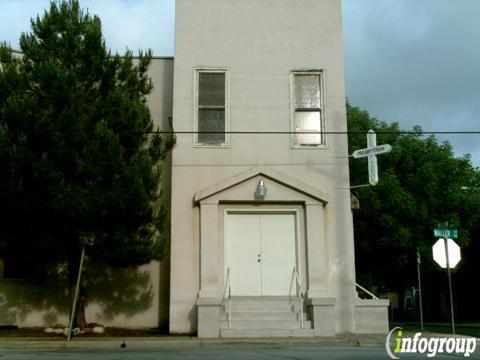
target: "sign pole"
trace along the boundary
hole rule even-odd
[[[451,314],[452,334],[455,334],[454,310],[453,303],[453,296],[451,280],[451,274],[450,269],[449,256],[447,242],[447,237],[444,237],[445,250],[446,254],[446,261],[448,277],[449,289],[450,300]]]
[[[78,275],[77,280],[76,287],[72,309],[70,319],[67,337],[67,341],[70,341],[75,314],[78,296],[80,285],[82,271],[86,244],[84,244],[82,250],[80,262]]]
[[[75,315],[76,315],[76,310],[80,286],[82,272],[86,246],[91,246],[94,244],[94,240],[93,236],[84,236],[79,240],[83,247],[82,248],[78,274],[73,304],[71,312],[68,330],[67,337],[67,341],[70,341],[72,333],[72,329]]]
[[[421,329],[423,332],[424,328],[423,317],[422,296],[421,277],[420,269],[421,259],[418,249],[417,250],[417,269],[418,281],[419,297],[419,301],[420,319]]]

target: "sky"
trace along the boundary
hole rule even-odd
[[[480,0],[343,0],[343,29],[347,96],[351,104],[366,109],[371,115],[388,122],[397,121],[405,131],[418,124],[426,131],[480,131]],[[82,0],[81,6],[100,16],[107,45],[114,51],[123,52],[126,47],[134,51],[151,48],[156,56],[174,56],[174,0]],[[13,48],[18,48],[19,35],[30,28],[30,18],[42,12],[49,4],[49,0],[0,0],[0,41],[7,40]],[[448,140],[452,145],[457,156],[469,153],[475,166],[480,166],[480,134],[474,135],[455,135],[437,136],[441,140]]]

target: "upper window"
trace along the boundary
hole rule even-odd
[[[324,126],[324,113],[323,98],[322,75],[322,71],[294,71],[291,75],[292,103],[292,114],[293,142],[293,147],[317,147],[325,145]]]
[[[224,146],[228,145],[228,138],[226,132],[228,129],[228,109],[227,98],[228,80],[226,70],[222,69],[196,69],[196,93],[195,116],[195,129],[196,133],[195,140],[195,145],[206,146]]]

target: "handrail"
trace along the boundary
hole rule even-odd
[[[300,294],[300,321],[301,329],[305,328],[304,327],[303,316],[303,302],[304,300],[303,295],[302,288],[298,272],[297,271],[295,266],[293,269],[297,285],[297,293]]]
[[[228,290],[228,311],[226,311],[227,315],[228,325],[229,329],[231,329],[231,293],[230,274],[230,269],[228,266],[227,270],[227,274],[226,278],[224,291],[223,293],[222,306],[223,308],[225,303],[227,288]]]
[[[369,291],[357,283],[356,282],[356,287],[357,287],[362,290],[367,294],[371,296],[374,300],[379,300],[379,298]]]

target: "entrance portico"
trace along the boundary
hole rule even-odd
[[[328,256],[328,246],[325,234],[324,208],[328,202],[327,196],[321,192],[271,169],[265,168],[253,168],[195,194],[195,202],[200,208],[200,289],[197,302],[198,310],[198,335],[219,337],[219,326],[220,308],[228,287],[232,296],[267,297],[298,297],[303,293],[313,302],[314,306],[320,306],[329,312],[328,317],[334,318],[334,293],[329,283]],[[254,196],[255,187],[260,180],[264,181],[268,189],[268,194],[264,200],[256,200]],[[322,325],[330,335],[335,335],[334,322]],[[297,272],[300,285],[298,292],[295,272]]]

